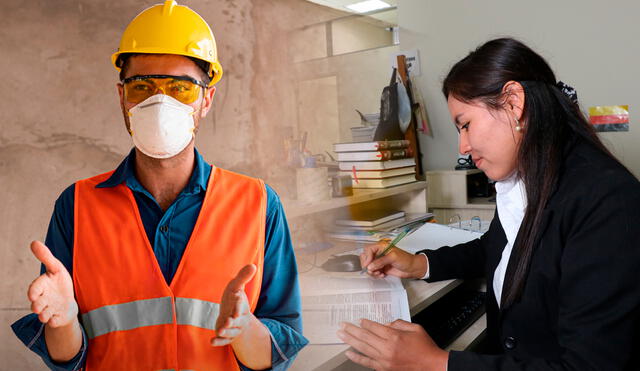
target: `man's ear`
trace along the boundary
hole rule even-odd
[[[518,121],[520,121],[522,117],[524,107],[525,99],[524,89],[520,83],[516,81],[508,81],[503,87],[502,92],[504,99],[504,108],[510,116],[514,117]]]
[[[207,114],[211,108],[214,95],[216,90],[215,86],[214,86],[207,89],[204,94],[204,104],[201,111],[201,118],[204,118]]]
[[[130,126],[129,115],[125,108],[124,99],[124,93],[123,86],[121,83],[117,83],[117,89],[118,91],[120,104],[124,119],[126,128],[128,133],[131,135],[132,133]]]
[[[116,84],[119,96],[121,107],[124,107],[124,95],[123,84],[119,82]]]

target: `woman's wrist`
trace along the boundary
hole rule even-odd
[[[428,260],[425,254],[417,254],[413,256],[412,263],[412,267],[411,274],[412,278],[421,279],[426,275],[428,268]]]

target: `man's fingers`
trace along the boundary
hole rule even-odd
[[[29,287],[27,293],[28,299],[32,302],[36,301],[38,298],[44,294],[48,278],[46,275],[41,275],[32,282]]]
[[[242,331],[242,329],[237,327],[233,327],[229,328],[225,328],[217,332],[216,333],[217,337],[220,338],[230,338],[232,339],[238,336]]]
[[[350,360],[367,368],[372,369],[380,369],[378,363],[374,360],[365,356],[349,350],[345,352],[345,354]]]
[[[232,315],[233,319],[241,316],[247,314],[250,310],[248,303],[248,300],[244,291],[243,291],[235,293],[236,297],[237,295],[237,301],[235,302],[234,311]]]
[[[230,281],[227,288],[233,292],[239,291],[244,289],[245,284],[249,282],[253,277],[257,271],[257,267],[253,264],[248,264],[243,267],[238,273],[234,279]]]
[[[56,314],[53,314],[49,320],[48,323],[49,326],[53,328],[56,328],[61,326],[61,323],[63,319],[62,317]]]
[[[389,326],[392,328],[403,331],[414,331],[418,325],[414,324],[413,323],[398,319],[390,323]]]
[[[36,300],[32,302],[31,307],[32,312],[39,315],[46,306],[47,308],[48,302],[47,298],[41,296]]]
[[[42,310],[38,316],[38,320],[39,318],[40,322],[45,323],[49,322],[50,319],[53,313],[51,308],[48,306]]]
[[[221,318],[219,317],[216,323],[216,331],[218,331],[222,329],[231,327],[232,319],[233,318],[229,317]]]
[[[54,274],[59,272],[62,265],[59,260],[56,259],[48,248],[42,242],[38,241],[32,241],[31,246],[31,250],[33,254],[39,261],[45,265],[47,272]]]
[[[211,345],[214,346],[224,346],[230,344],[233,340],[234,339],[220,338],[213,338],[211,341]]]

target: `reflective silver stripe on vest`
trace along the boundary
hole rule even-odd
[[[177,323],[180,325],[188,325],[213,330],[215,329],[215,325],[220,311],[220,305],[217,303],[197,299],[176,297],[176,311]]]
[[[129,330],[145,326],[173,324],[171,296],[151,299],[139,300],[120,304],[104,306],[82,314],[82,323],[89,339],[115,331]],[[176,297],[176,317],[178,325],[187,325],[214,330],[221,306],[217,303],[196,299]]]
[[[104,306],[82,314],[82,322],[89,339],[115,331],[120,331],[134,329],[140,327],[173,323],[172,306],[172,297],[162,297],[151,299],[139,300],[121,304]]]

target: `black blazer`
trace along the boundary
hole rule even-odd
[[[424,251],[429,259],[431,282],[447,279],[485,277],[487,281],[487,303],[488,339],[494,354],[451,351],[447,371],[470,370],[640,370],[640,183],[622,166],[590,145],[574,139],[565,150],[565,160],[558,184],[545,209],[541,229],[532,257],[530,269],[521,298],[511,306],[500,310],[497,306],[492,284],[494,274],[507,240],[496,212],[489,229],[480,239],[456,246]],[[514,264],[512,253],[509,266]]]

